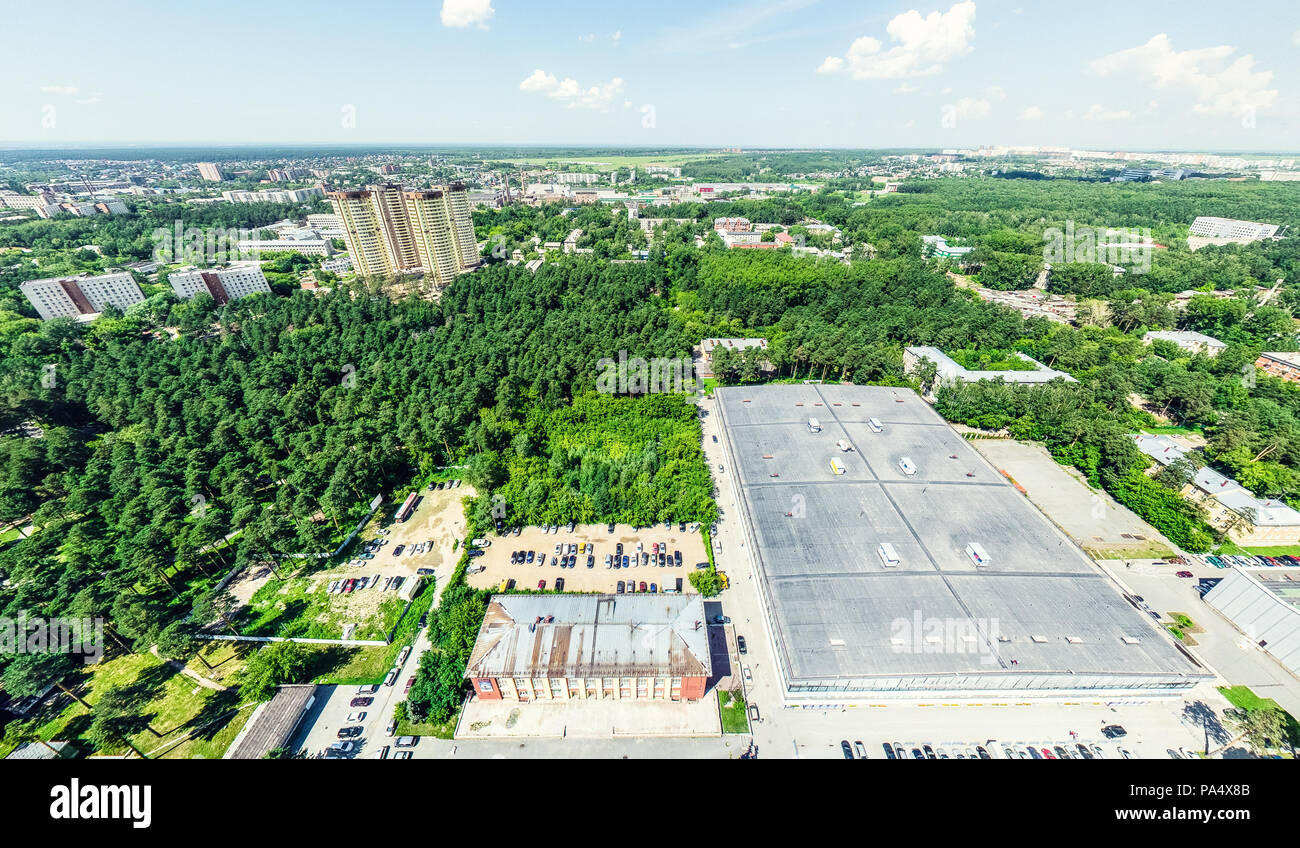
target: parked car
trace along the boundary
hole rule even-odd
[[[855,759],[853,750],[850,744],[847,740],[841,740],[841,747],[842,753],[845,759],[850,760]]]
[[[625,585],[624,581],[619,580],[616,585],[616,594],[623,594],[625,591]]]
[[[351,753],[355,748],[355,743],[348,741],[342,741],[340,742],[332,743],[329,748],[330,752],[335,752],[342,754]]]
[[[604,558],[604,564],[607,569],[612,568],[613,558],[611,554],[606,554]]]
[[[647,592],[647,584],[644,580],[639,583],[639,587],[638,591],[643,593]]]
[[[396,721],[391,721],[388,725],[385,730],[386,736],[391,737],[390,738],[394,736],[398,725]]]
[[[897,755],[895,754],[894,747],[889,743],[882,743],[882,746],[885,752],[886,758],[892,760],[897,759]]]
[[[535,551],[531,550],[527,551],[526,564],[532,564],[535,560]]]
[[[563,591],[565,583],[564,578],[556,578],[555,585],[555,591]]]
[[[538,580],[537,589],[540,590],[545,590],[546,586],[546,580]]]
[[[622,567],[626,569],[630,567],[629,563],[629,559],[627,555],[623,555],[622,560]]]
[[[377,752],[374,758],[382,760],[387,758],[389,754],[390,750],[389,746],[385,745]]]
[[[514,589],[516,585],[515,579],[511,578],[507,580],[505,590],[509,591]]]
[[[616,550],[615,552],[617,556],[622,557],[623,553],[623,544],[620,542],[616,544]]]
[[[730,623],[730,618],[724,615],[720,614],[713,617],[712,621],[714,624],[723,625]]]
[[[407,681],[404,688],[404,694],[409,693],[415,682],[416,678],[415,676],[411,676]]]
[[[934,749],[929,745],[927,744],[922,746],[923,753],[927,759],[937,759]]]
[[[651,583],[649,589],[650,593],[654,594],[658,592],[658,588],[656,583]]]
[[[749,666],[742,666],[743,676],[746,681],[752,681],[752,677],[751,672]]]
[[[404,736],[396,739],[396,747],[401,748],[414,748],[418,743],[418,737],[414,736]]]
[[[368,707],[372,704],[374,699],[371,697],[356,697],[351,700],[349,706],[352,707]]]
[[[746,642],[744,637],[738,635],[736,640],[737,642],[738,652],[742,655],[747,654],[747,647]]]
[[[393,549],[392,556],[400,556],[403,551],[405,547],[404,545],[398,545]]]
[[[1177,572],[1176,576],[1180,578],[1193,578],[1194,574],[1190,571],[1183,570]]]
[[[358,688],[358,695],[369,695],[379,692],[379,686],[371,684],[372,685],[363,685]]]
[[[356,737],[361,735],[363,728],[359,726],[354,726],[350,727],[343,727],[338,730],[336,735],[338,739],[347,739]]]

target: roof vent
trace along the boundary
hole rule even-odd
[[[1033,635],[1029,638],[1035,643],[1045,643],[1048,641],[1047,637],[1040,635]]]
[[[1127,636],[1123,636],[1122,640],[1125,644],[1132,645],[1136,645],[1140,643],[1140,639],[1135,637]]]
[[[1071,644],[1081,644],[1084,642],[1081,638],[1074,636],[1065,637],[1067,642]]]

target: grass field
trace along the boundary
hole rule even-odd
[[[738,690],[734,693],[726,692],[719,690],[718,695],[721,718],[724,733],[735,734],[749,733],[749,725],[745,700]]]
[[[383,640],[395,624],[406,603],[395,593],[381,593],[367,589],[350,595],[328,595],[325,590],[327,582],[322,578],[295,577],[284,580],[270,580],[253,594],[249,604],[241,611],[236,623],[242,635],[336,639],[342,637],[345,624],[357,624],[350,638],[361,640]]]
[[[1273,708],[1281,710],[1280,705],[1272,699],[1260,697],[1247,686],[1233,686],[1231,687],[1219,687],[1218,691],[1235,707],[1248,710]],[[1300,722],[1283,709],[1287,727],[1292,739],[1300,745]]]
[[[150,755],[157,751],[167,758],[202,757],[219,759],[251,712],[251,707],[241,707],[237,690],[217,691],[203,687],[150,654],[126,654],[107,659],[90,669],[79,694],[92,706],[110,689],[126,689],[139,706],[140,725],[129,737],[136,747]],[[83,752],[94,751],[94,745],[83,737],[91,725],[91,712],[73,700],[52,714],[41,716],[40,736],[48,741],[73,740]],[[130,751],[127,746],[99,751],[104,754],[122,754]],[[239,661],[232,657],[228,662],[231,674]],[[9,754],[9,747],[0,745],[0,756]]]
[[[348,652],[346,661],[314,682],[323,684],[346,685],[380,684],[403,647],[413,644],[417,635],[419,619],[430,609],[436,594],[435,580],[429,578],[395,631],[393,640],[388,646],[341,649]]]
[[[1256,547],[1243,548],[1231,542],[1224,542],[1215,553],[1230,555],[1240,555],[1247,554],[1261,556],[1295,556],[1300,557],[1300,545],[1284,546]]]

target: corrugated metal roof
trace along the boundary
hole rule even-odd
[[[678,676],[710,676],[711,666],[703,601],[698,595],[646,595],[499,595],[492,598],[466,672],[466,677],[585,677],[663,674]]]

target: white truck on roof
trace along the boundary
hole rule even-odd
[[[977,567],[981,567],[989,565],[991,561],[989,556],[985,549],[978,543],[972,542],[966,546],[965,553]]]
[[[889,543],[882,543],[878,546],[877,553],[881,560],[886,567],[897,567],[901,561],[897,552],[893,545]]]
[[[901,457],[898,462],[899,467],[906,476],[914,476],[917,472],[917,468],[909,457]]]
[[[876,418],[868,418],[867,424],[871,430],[876,433],[882,433],[884,429],[883,424]]]
[[[811,433],[821,432],[822,427],[818,419],[814,417],[809,417],[807,424],[808,428]]]
[[[830,459],[830,468],[833,474],[838,475],[842,475],[846,473],[846,467],[837,459]]]

